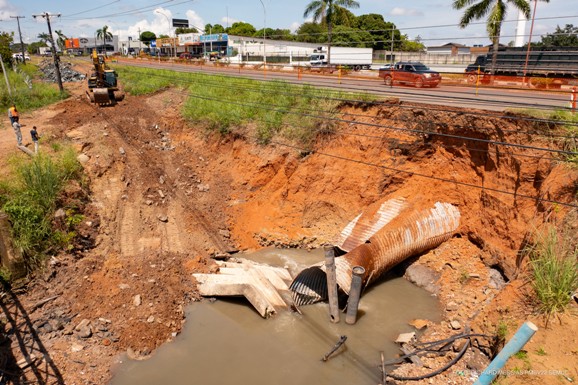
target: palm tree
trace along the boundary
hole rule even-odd
[[[104,53],[106,57],[106,40],[111,40],[113,37],[112,33],[108,30],[110,28],[106,25],[96,31],[96,36],[97,38],[101,38],[103,39]]]
[[[359,8],[359,3],[354,0],[312,0],[307,6],[304,12],[304,17],[306,18],[312,15],[315,22],[326,23],[328,31],[328,43],[327,62],[330,66],[330,55],[332,36],[332,32],[334,16],[340,7],[343,8]]]
[[[453,9],[461,9],[466,8],[464,13],[460,21],[460,27],[464,28],[474,20],[478,20],[486,16],[488,17],[486,29],[493,44],[492,67],[490,74],[493,75],[497,59],[499,45],[499,41],[502,24],[505,19],[507,11],[507,5],[512,4],[516,8],[522,12],[528,20],[530,16],[530,6],[528,0],[454,0],[453,5]]]
[[[67,36],[63,34],[61,30],[55,30],[55,32],[57,35],[58,36],[57,40],[57,44],[61,51],[64,51],[66,44],[67,43],[65,43],[68,38]]]
[[[37,36],[37,38],[41,40],[42,42],[46,44],[46,42],[50,41],[50,37],[48,33],[39,33]]]

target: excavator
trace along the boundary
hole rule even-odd
[[[123,100],[125,95],[119,88],[117,82],[117,73],[108,67],[102,54],[97,53],[96,49],[93,49],[91,56],[94,67],[94,71],[88,79],[88,89],[87,94],[91,102],[101,105],[113,105]]]

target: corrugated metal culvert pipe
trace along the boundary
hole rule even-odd
[[[360,266],[364,268],[363,285],[368,286],[383,274],[399,263],[411,256],[436,247],[451,237],[459,226],[460,212],[456,207],[448,203],[437,202],[430,208],[416,210],[401,197],[383,203],[380,208],[363,222],[363,215],[359,216],[345,228],[340,238],[350,247],[355,234],[370,236],[365,241],[358,237],[353,242],[356,246],[347,253],[335,259],[337,282],[340,289],[349,295],[353,266]],[[327,299],[327,281],[324,264],[321,262],[302,271],[293,281],[290,287],[295,305],[300,306]],[[384,224],[379,228],[375,227],[375,223]],[[356,227],[366,229],[363,231],[356,231]],[[365,230],[372,227],[370,232]],[[368,222],[374,226],[367,226]]]

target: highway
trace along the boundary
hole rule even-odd
[[[447,106],[445,107],[471,108],[498,111],[509,109],[538,109],[549,110],[569,108],[570,92],[568,88],[560,90],[537,90],[518,87],[501,82],[500,87],[475,87],[475,85],[459,84],[459,79],[444,83],[436,88],[417,88],[410,86],[386,86],[375,71],[362,71],[341,77],[336,74],[324,74],[293,70],[274,71],[270,70],[265,71],[239,67],[235,65],[218,67],[211,62],[204,66],[178,63],[167,61],[159,62],[152,60],[130,59],[120,58],[118,64],[129,65],[139,67],[156,68],[184,72],[195,72],[207,74],[242,77],[258,80],[276,80],[296,84],[308,84],[315,87],[321,87],[338,91],[363,92],[369,93],[384,99],[395,98],[402,101]]]

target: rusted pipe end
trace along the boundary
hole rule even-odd
[[[363,277],[363,276],[365,273],[365,268],[364,268],[361,266],[356,266],[352,268],[352,273],[354,276]]]

